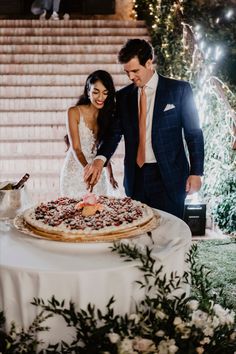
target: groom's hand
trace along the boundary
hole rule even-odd
[[[87,185],[89,190],[92,191],[94,185],[96,185],[101,175],[102,169],[104,165],[104,161],[100,159],[95,159],[92,164],[87,164],[84,169],[84,180]]]
[[[198,192],[200,190],[202,182],[201,181],[201,176],[195,175],[190,175],[187,180],[186,183],[186,190],[187,194],[192,194]]]

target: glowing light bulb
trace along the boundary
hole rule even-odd
[[[208,67],[209,72],[212,73],[214,69],[214,64],[212,63],[213,64],[209,64]]]
[[[225,18],[229,19],[233,16],[234,12],[233,9],[229,9],[226,14],[225,17]]]
[[[207,58],[207,60],[210,56],[212,52],[212,48],[210,47],[208,47],[205,54],[205,58]]]
[[[202,37],[202,33],[198,32],[195,34],[195,37],[198,42]]]
[[[202,50],[206,47],[206,43],[203,41],[201,41],[199,45],[200,49]]]
[[[221,46],[217,46],[215,49],[215,59],[216,61],[219,60],[220,57],[222,57],[223,52],[222,48],[219,47]]]

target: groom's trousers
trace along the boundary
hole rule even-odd
[[[184,202],[185,196],[180,197],[177,203],[171,195],[171,192],[167,190],[162,178],[158,164],[159,163],[146,163],[140,168],[137,164],[136,168],[135,175],[134,191],[132,196],[132,199],[138,200],[154,208],[162,210],[172,214],[180,218],[183,218],[184,206]]]

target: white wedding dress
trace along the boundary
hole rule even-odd
[[[86,189],[86,185],[83,178],[84,170],[83,166],[75,159],[71,146],[68,151],[61,171],[60,182],[60,192],[61,196],[67,196],[73,198],[80,198],[85,195],[89,191]],[[86,124],[84,120],[83,116],[80,116],[80,120],[78,125],[81,148],[88,163],[94,162],[93,161],[97,151],[96,144],[96,140],[93,132]],[[106,168],[103,168],[101,176],[99,182],[94,186],[93,191],[96,195],[107,195],[111,196],[116,194],[108,179]]]

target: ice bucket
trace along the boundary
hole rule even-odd
[[[0,219],[7,219],[5,218],[13,219],[17,214],[18,213],[22,211],[26,208],[28,207],[29,201],[28,194],[25,186],[21,188],[13,190],[0,190]]]

